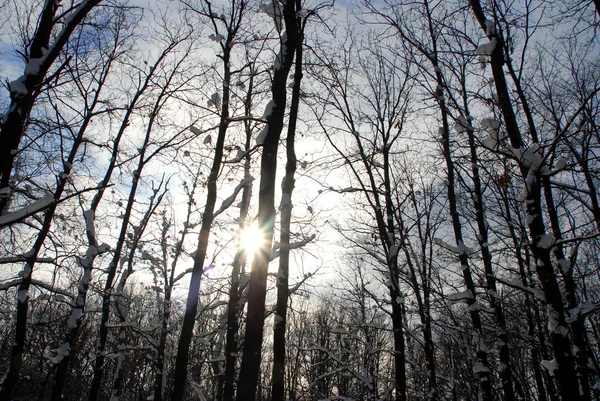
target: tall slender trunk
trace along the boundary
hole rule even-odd
[[[271,401],[285,401],[285,372],[286,340],[285,335],[286,331],[289,290],[288,286],[289,282],[290,236],[292,209],[292,195],[294,187],[297,162],[295,151],[295,137],[300,98],[300,88],[303,72],[302,60],[303,36],[301,32],[296,44],[296,53],[294,78],[286,142],[286,153],[287,157],[286,170],[282,185],[281,217],[280,228],[280,251],[279,268],[277,278],[277,298],[273,340],[273,356]],[[297,25],[301,25],[301,20],[298,16]]]
[[[168,353],[167,345],[168,331],[168,327],[171,317],[171,304],[173,289],[176,283],[175,273],[178,262],[182,254],[184,244],[190,225],[193,209],[194,202],[193,201],[198,184],[200,171],[198,169],[191,187],[191,191],[188,195],[188,205],[186,219],[183,225],[183,231],[180,239],[176,244],[173,253],[173,258],[170,264],[170,273],[167,269],[169,257],[171,250],[167,243],[168,233],[171,224],[166,221],[163,222],[163,233],[161,246],[162,252],[162,264],[165,270],[163,271],[164,295],[162,310],[163,310],[160,327],[159,339],[156,350],[156,360],[154,386],[153,396],[155,401],[161,401],[165,398],[167,376],[166,367],[166,360]]]
[[[488,292],[490,305],[494,311],[494,318],[499,329],[498,333],[499,345],[499,358],[501,366],[499,370],[505,401],[513,401],[515,397],[513,386],[512,371],[512,364],[510,360],[508,331],[500,297],[497,290],[495,273],[493,267],[492,256],[489,248],[488,227],[484,212],[485,208],[483,196],[482,184],[479,169],[479,161],[475,141],[475,135],[472,128],[468,126],[467,130],[471,161],[471,167],[473,187],[473,204],[478,232],[478,239],[485,272],[486,282],[486,287]],[[463,86],[464,106],[466,115],[470,115],[468,107],[468,102],[466,98],[466,87]]]
[[[163,303],[163,312],[160,330],[160,336],[156,352],[157,358],[155,369],[154,389],[153,393],[154,397],[154,401],[162,401],[165,395],[165,384],[167,375],[165,371],[165,360],[167,356],[167,347],[166,347],[168,332],[168,326],[171,316],[171,299],[173,284],[172,286],[172,280],[167,286]]]
[[[23,277],[19,287],[19,301],[17,305],[17,318],[15,335],[8,372],[5,380],[0,386],[0,399],[8,398],[17,382],[22,362],[24,346],[26,339],[29,296],[27,295],[31,284],[31,278],[36,261],[43,245],[50,232],[57,204],[68,182],[70,173],[80,147],[83,143],[85,133],[95,114],[95,108],[99,104],[100,94],[114,58],[111,58],[101,76],[96,92],[87,110],[83,121],[74,139],[72,147],[67,158],[63,164],[63,170],[58,179],[58,184],[53,195],[54,200],[49,209],[45,211],[43,223],[32,249],[23,269]],[[70,329],[63,344],[67,344],[70,350],[71,345],[75,339],[82,315],[86,297],[81,294],[86,294],[91,277],[91,270],[84,269],[78,288],[78,296],[75,300],[76,304],[68,324]],[[58,368],[56,381],[62,386],[68,363],[70,352],[62,352]],[[91,234],[95,237],[93,222],[94,217],[93,213],[85,212],[87,237]],[[94,240],[90,245],[86,259],[82,259],[82,264],[102,251]],[[103,182],[100,187],[105,187]]]
[[[565,288],[565,299],[570,310],[575,310],[578,304],[576,295],[577,289],[572,274],[571,262],[565,256],[563,246],[559,242],[562,238],[562,234],[558,214],[554,200],[551,182],[549,176],[544,175],[540,177],[545,201],[553,235],[556,242],[552,248],[558,264]],[[570,323],[573,339],[575,361],[577,366],[577,374],[583,395],[590,394],[590,374],[594,367],[588,367],[587,356],[589,349],[587,342],[586,329],[583,319],[577,318],[572,318]],[[538,143],[539,139],[535,122],[527,97],[510,60],[506,60],[506,64],[510,75],[516,88],[516,92],[522,105],[531,137],[534,143]],[[592,215],[594,216],[598,227],[600,227],[600,210],[594,184],[590,177],[590,172],[587,165],[583,166],[583,161],[575,148],[567,138],[567,145],[581,166],[587,185],[588,183]],[[560,132],[559,126],[556,132]]]
[[[172,401],[182,401],[184,397],[185,384],[187,379],[189,352],[197,310],[200,286],[211,228],[214,218],[215,206],[217,198],[217,182],[222,163],[225,138],[229,123],[229,108],[231,75],[230,60],[233,37],[230,33],[223,47],[223,55],[224,75],[222,89],[222,104],[221,115],[213,162],[207,184],[207,199],[202,219],[202,223],[198,239],[198,247],[194,258],[194,262],[186,305],[186,310],[178,345],[175,368]]]
[[[437,66],[436,57],[434,57],[434,65],[436,65],[436,78],[438,85],[438,91],[437,95],[442,119],[442,126],[439,131],[441,138],[443,155],[446,162],[447,174],[447,186],[448,202],[456,244],[459,251],[459,259],[463,278],[468,294],[467,302],[474,331],[473,340],[476,352],[477,363],[474,369],[479,377],[481,396],[484,401],[489,401],[493,400],[491,377],[487,352],[480,313],[476,306],[476,291],[469,264],[469,259],[463,239],[462,232],[462,225],[458,211],[455,189],[455,169],[450,146],[450,137],[449,114],[443,96],[444,81],[440,70]]]
[[[115,291],[116,305],[116,309],[119,325],[117,337],[120,345],[126,342],[127,338],[127,330],[126,325],[129,313],[129,309],[123,300],[126,285],[129,278],[134,272],[134,257],[139,248],[140,241],[148,224],[149,220],[156,211],[167,191],[166,186],[164,192],[159,195],[164,181],[161,181],[158,187],[153,190],[153,194],[150,198],[148,208],[145,214],[134,233],[129,248],[125,271],[122,274]],[[118,362],[115,368],[113,376],[113,381],[110,398],[117,401],[121,396],[123,380],[123,366],[126,356],[122,351],[118,351]],[[168,226],[163,224],[162,238],[166,237],[166,230]]]
[[[417,271],[411,245],[408,238],[401,238],[400,242],[405,254],[406,262],[410,271],[410,279],[417,303],[420,322],[423,328],[423,347],[425,355],[428,383],[428,399],[432,401],[439,399],[436,374],[435,349],[431,324],[430,303],[428,283],[429,278],[426,271],[426,261],[424,257],[422,260],[422,284],[420,285],[417,280]],[[402,222],[400,222],[399,232],[403,230]],[[421,239],[423,233],[419,232]]]
[[[442,152],[446,163],[447,173],[447,194],[454,235],[457,246],[460,250],[459,257],[463,277],[469,296],[466,302],[469,306],[469,312],[474,330],[473,340],[476,350],[477,363],[475,367],[480,381],[481,396],[484,401],[489,401],[493,400],[491,377],[481,318],[479,312],[476,308],[475,286],[470,269],[469,260],[463,240],[462,225],[458,211],[455,190],[455,174],[454,163],[451,156],[449,115],[444,96],[445,82],[439,62],[436,30],[433,25],[432,11],[428,0],[423,0],[424,11],[427,18],[427,28],[431,43],[425,47],[409,37],[400,24],[391,22],[397,30],[400,36],[431,62],[434,71],[437,88],[435,93],[441,113],[442,127],[438,130],[441,136]],[[377,12],[375,8],[371,9]]]
[[[573,276],[571,262],[566,256],[562,244],[558,241],[562,241],[562,235],[556,207],[553,197],[550,181],[548,176],[542,176],[541,180],[553,236],[558,243],[554,244],[552,249],[559,266],[559,270],[563,279],[563,283],[565,290],[565,297],[569,311],[575,311],[578,305],[576,285]],[[590,378],[590,368],[588,364],[587,356],[589,348],[584,320],[586,318],[579,316],[571,316],[570,326],[573,338],[574,353],[577,370],[577,375],[581,389],[581,395],[591,395]]]
[[[246,264],[247,256],[245,250],[240,250],[235,254],[231,276],[231,284],[229,292],[229,297],[227,313],[227,326],[225,352],[225,372],[221,379],[222,393],[222,399],[225,401],[233,401],[235,394],[234,386],[236,374],[236,365],[238,349],[238,339],[240,312],[240,280],[242,267]],[[244,188],[243,198],[247,203],[250,199],[251,187]],[[247,213],[247,206],[243,206],[244,214]],[[241,226],[243,220],[239,220]]]
[[[390,155],[391,143],[386,142],[391,138],[386,137],[383,148],[384,169],[385,205],[386,221],[384,224],[383,219],[379,219],[380,231],[387,231],[385,236],[381,238],[382,241],[387,240],[387,265],[390,278],[388,290],[392,307],[392,324],[394,343],[394,364],[395,368],[394,375],[396,394],[396,400],[403,401],[407,399],[405,344],[403,322],[404,318],[403,299],[404,298],[399,286],[400,277],[398,266],[398,250],[399,244],[395,244],[396,239],[395,214],[394,200],[392,194],[394,190],[391,175],[392,166],[390,160]],[[373,189],[377,188],[373,184]],[[435,397],[437,394],[431,394]]]
[[[78,287],[78,293],[75,306],[71,312],[72,325],[65,338],[65,343],[72,343],[76,338],[80,329],[89,287],[89,280],[92,274],[95,259],[102,249],[99,248],[95,234],[95,213],[111,180],[113,172],[116,167],[121,141],[130,122],[133,112],[136,108],[139,100],[148,87],[155,68],[152,68],[144,81],[131,100],[127,107],[119,128],[115,136],[110,160],[104,176],[88,210],[84,214],[88,247],[85,257],[79,259],[82,269],[82,278]],[[52,390],[52,401],[61,400],[69,363],[73,352],[63,357],[58,365]],[[157,61],[157,64],[166,56],[164,51]]]
[[[68,322],[69,328],[63,343],[72,344],[77,339],[83,316],[93,269],[93,264],[96,257],[108,248],[105,244],[99,245],[97,241],[95,229],[95,214],[105,190],[109,183],[116,164],[120,141],[122,137],[139,94],[134,99],[128,107],[119,131],[115,137],[112,152],[113,158],[110,159],[109,165],[88,210],[83,213],[86,227],[86,234],[88,246],[85,257],[78,259],[82,270],[82,275],[78,287],[78,293]],[[72,351],[61,359],[57,366],[51,397],[52,401],[61,400],[70,361],[74,352]],[[102,75],[107,76],[112,62],[117,54],[115,49]],[[101,90],[100,86],[95,95],[96,100]]]
[[[539,167],[528,166],[522,158],[519,162],[521,175],[526,184],[526,208],[530,218],[528,226],[531,240],[531,248],[535,261],[537,275],[540,279],[547,303],[547,314],[549,322],[555,360],[558,366],[555,372],[555,376],[559,384],[559,391],[563,399],[579,400],[581,396],[567,328],[566,318],[561,291],[554,270],[549,247],[544,246],[543,240],[547,240],[545,228],[541,198],[540,175]],[[490,29],[479,0],[470,0],[470,5],[479,24],[490,40],[497,42],[491,54],[490,64],[498,98],[498,102],[504,121],[507,133],[513,148],[521,151],[524,144],[513,109],[503,68],[505,63],[504,44],[502,39],[497,33],[495,29]]]
[[[546,401],[547,399],[543,373],[541,369],[541,361],[536,340],[535,339],[536,328],[535,321],[532,310],[535,307],[529,294],[525,292],[525,308],[528,325],[528,334],[531,345],[532,364],[537,390],[538,399],[541,401]],[[522,245],[519,241],[519,237],[512,222],[512,215],[508,195],[502,192],[501,196],[506,214],[506,222],[515,252],[521,280],[521,284],[527,289],[529,285],[529,280],[526,267],[526,263],[521,252]],[[558,401],[555,390],[549,389],[552,401]],[[545,339],[542,332],[539,341],[545,348]]]
[[[439,131],[441,135],[442,151],[446,163],[447,173],[447,195],[455,241],[459,251],[459,259],[463,278],[468,294],[467,302],[474,331],[473,338],[476,353],[477,363],[474,369],[479,378],[481,397],[484,401],[489,401],[493,400],[491,376],[481,317],[476,305],[476,291],[469,263],[469,259],[463,239],[462,228],[455,191],[455,171],[450,144],[450,130],[448,110],[444,96],[445,84],[438,58],[437,42],[433,39],[433,52],[428,57],[434,68],[437,87],[436,95],[441,114],[442,126]],[[428,18],[429,35],[433,38],[437,37],[432,22],[432,17],[429,2],[425,0],[424,2]]]
[[[240,279],[242,271],[247,262],[247,252],[239,243],[238,250],[234,257],[231,276],[227,314],[227,326],[225,352],[225,370],[224,374],[221,378],[222,384],[218,385],[223,387],[222,394],[223,401],[233,401],[235,394],[234,388],[236,373],[236,366],[238,350],[239,319],[240,319],[241,304]],[[244,188],[242,194],[242,204],[240,210],[240,221],[238,229],[238,236],[246,228],[248,212],[252,195],[252,182],[249,182]],[[250,115],[252,108],[252,98],[254,87],[254,73],[252,72],[249,80],[247,93],[244,107],[245,111],[245,115]],[[248,152],[250,148],[252,129],[249,121],[245,122],[246,139],[244,151]],[[251,160],[249,155],[245,155],[244,172],[245,177],[250,177]]]
[[[135,204],[137,191],[143,170],[151,159],[152,155],[146,158],[146,153],[151,142],[154,127],[165,99],[171,96],[169,85],[177,70],[176,67],[168,77],[167,81],[154,102],[152,110],[149,115],[149,121],[139,153],[137,166],[133,173],[130,191],[123,215],[121,228],[112,258],[107,268],[108,273],[104,287],[102,300],[101,319],[92,381],[89,394],[89,401],[96,401],[99,397],[104,371],[104,364],[106,357],[106,348],[108,340],[108,324],[110,317],[111,302],[113,294],[113,286],[124,249]],[[161,56],[174,47],[175,41]]]
[[[260,369],[263,334],[267,273],[270,256],[275,218],[274,196],[277,165],[277,154],[280,136],[283,128],[283,123],[286,104],[286,81],[293,62],[294,55],[299,39],[294,0],[286,0],[283,6],[283,15],[285,22],[285,33],[280,40],[280,49],[274,69],[272,87],[271,113],[267,117],[266,135],[263,144],[261,163],[261,176],[259,194],[259,205],[258,218],[259,228],[264,232],[265,244],[255,253],[249,283],[247,319],[244,339],[243,356],[239,377],[237,401],[255,401]]]
[[[132,179],[132,185],[123,217],[121,229],[113,255],[107,269],[108,273],[106,280],[102,299],[101,318],[97,347],[96,348],[96,357],[94,365],[94,372],[89,394],[89,401],[95,401],[98,399],[102,382],[105,358],[106,358],[106,347],[108,339],[108,325],[110,314],[110,309],[114,282],[125,243],[126,235],[128,231],[140,177],[144,164],[144,154],[146,146],[144,146],[140,155],[137,172]],[[147,131],[146,144],[149,138],[149,131]]]

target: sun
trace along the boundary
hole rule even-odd
[[[264,243],[264,233],[258,227],[258,225],[255,221],[255,223],[247,227],[242,231],[241,238],[241,246],[244,251],[249,255],[253,255],[255,251],[261,247]]]

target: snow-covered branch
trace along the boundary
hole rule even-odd
[[[441,239],[439,238],[434,238],[434,243],[451,252],[455,253],[459,255],[467,255],[473,253],[473,250],[465,245],[463,241],[458,241],[458,245],[457,246],[453,246],[447,243]]]
[[[232,205],[240,191],[249,183],[255,179],[252,177],[247,177],[242,180],[236,187],[231,195],[223,201],[220,207],[213,215],[214,219],[215,218],[226,210]]]
[[[18,256],[5,257],[1,257],[0,260],[0,264],[5,264],[18,263],[27,262],[28,259],[26,255],[16,255]],[[41,258],[39,257],[35,259],[35,263],[54,263],[56,259],[50,258]]]
[[[73,197],[78,196],[85,192],[111,187],[113,184],[102,187],[96,187],[83,189],[83,190],[74,192],[69,195],[64,197],[57,201],[52,194],[47,194],[43,197],[26,206],[21,209],[0,216],[0,229],[22,221],[27,218],[32,216],[46,209],[54,204],[63,202]]]
[[[292,250],[300,248],[304,246],[313,241],[316,237],[314,234],[308,237],[307,237],[300,241],[294,242],[289,244],[289,249]],[[271,253],[271,262],[280,256],[281,247],[281,245],[279,242],[275,242]]]
[[[2,228],[11,225],[35,214],[47,208],[55,202],[54,196],[51,194],[46,194],[45,196],[22,208],[16,211],[8,213],[4,215],[0,216],[0,228]]]
[[[542,291],[537,289],[524,286],[520,280],[515,278],[516,279],[506,280],[499,277],[495,277],[497,281],[509,287],[527,292],[531,294],[539,300],[545,303],[545,296]]]
[[[61,295],[68,298],[72,299],[73,295],[67,291],[62,290],[58,289],[43,281],[32,279],[31,280],[32,285],[42,288],[50,292]],[[11,280],[0,283],[0,291],[5,291],[13,287],[19,286],[23,278],[18,278]]]

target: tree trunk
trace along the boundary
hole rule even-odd
[[[191,343],[198,304],[200,286],[211,228],[214,218],[214,211],[217,198],[217,181],[222,162],[225,138],[229,122],[229,105],[231,73],[230,69],[231,35],[229,35],[223,49],[224,76],[222,90],[222,106],[220,123],[213,162],[207,185],[207,200],[203,214],[202,223],[198,239],[198,247],[195,255],[182,329],[178,345],[175,367],[172,401],[182,401],[184,397],[185,384],[187,379],[187,368],[189,357],[189,348]]]
[[[154,125],[158,116],[163,101],[170,96],[169,87],[170,78],[156,98],[149,116],[149,120],[144,139],[139,151],[137,167],[133,174],[131,186],[127,202],[123,216],[121,228],[112,258],[107,268],[108,274],[106,279],[102,301],[102,305],[101,320],[92,381],[89,394],[89,401],[97,401],[102,384],[104,365],[106,354],[106,349],[108,338],[108,324],[110,317],[111,302],[113,294],[113,285],[126,241],[136,200],[136,196],[142,172],[144,168],[151,159],[152,155],[146,158],[146,153],[151,142]],[[168,50],[165,50],[161,56],[164,56]],[[171,74],[170,79],[176,70],[174,69]],[[127,275],[128,271],[123,273]]]
[[[567,330],[566,318],[562,296],[550,255],[550,249],[539,244],[546,236],[541,199],[540,172],[533,167],[529,168],[519,159],[521,175],[526,184],[526,209],[530,217],[529,228],[532,252],[535,259],[536,271],[541,281],[547,304],[547,314],[551,328],[551,336],[555,360],[558,366],[555,375],[559,385],[560,394],[563,399],[580,400],[579,385]],[[503,69],[504,62],[504,43],[494,30],[488,29],[486,19],[479,0],[470,0],[470,5],[482,29],[487,35],[490,40],[495,40],[496,44],[491,55],[491,66],[499,103],[512,148],[520,150],[524,144],[518,126],[512,105]]]
[[[44,214],[42,225],[33,246],[26,259],[20,284],[18,288],[18,295],[15,332],[6,379],[2,382],[0,390],[0,399],[8,400],[18,380],[23,362],[23,353],[26,340],[29,302],[29,296],[28,292],[32,282],[32,276],[36,261],[51,230],[53,220],[58,205],[57,201],[61,198],[69,179],[69,175],[78,153],[79,148],[83,143],[84,135],[93,115],[93,109],[89,109],[81,126],[78,131],[77,135],[74,139],[72,147],[67,158],[63,164],[63,171],[59,176],[57,186],[52,196],[53,200]],[[62,344],[68,350],[60,354],[64,357],[70,353],[71,342],[66,342]],[[97,104],[98,96],[93,104]],[[87,281],[90,277],[85,277]]]
[[[227,313],[227,326],[225,352],[225,370],[224,375],[221,379],[222,393],[224,401],[233,401],[235,394],[234,387],[236,375],[236,365],[239,347],[238,342],[240,312],[242,308],[241,301],[242,293],[243,289],[240,288],[240,280],[242,271],[247,262],[247,253],[240,243],[238,249],[234,257],[232,270]],[[252,195],[252,184],[250,181],[244,188],[242,194],[242,205],[240,209],[240,219],[238,236],[245,229],[248,212]],[[250,115],[252,108],[252,98],[254,87],[254,72],[252,72],[249,81],[245,104],[245,115]],[[249,121],[245,121],[246,141],[244,149],[247,153],[250,150],[252,129]],[[246,155],[244,165],[244,173],[246,177],[250,177],[251,160],[249,155]]]
[[[467,302],[474,330],[473,341],[476,351],[477,364],[474,369],[479,377],[481,396],[484,401],[493,401],[491,377],[482,324],[479,312],[475,306],[476,302],[476,290],[470,269],[468,257],[462,235],[462,227],[458,211],[455,192],[454,163],[452,159],[451,152],[450,143],[448,113],[443,97],[443,92],[441,89],[438,94],[438,100],[442,116],[442,126],[439,131],[442,137],[443,156],[446,162],[448,187],[447,191],[448,195],[448,201],[452,223],[456,244],[459,250],[459,257],[463,278],[469,295]],[[436,66],[436,75],[439,89],[444,87],[444,81],[441,74],[441,70]]]
[[[479,160],[476,148],[474,131],[469,127],[467,131],[470,150],[472,178],[474,194],[473,203],[478,231],[478,239],[483,262],[490,305],[494,311],[494,317],[499,330],[498,334],[499,344],[499,358],[501,366],[499,370],[505,401],[513,401],[515,397],[513,386],[512,373],[512,365],[510,360],[509,345],[509,341],[506,322],[500,298],[497,290],[495,273],[493,268],[492,257],[489,249],[488,226],[484,213],[484,205],[482,185],[479,170]],[[466,87],[463,88],[465,115],[470,115],[468,104],[466,97]]]
[[[542,370],[541,369],[541,361],[535,338],[536,329],[532,309],[533,307],[530,295],[525,292],[525,308],[528,325],[528,334],[531,345],[532,365],[537,389],[537,393],[539,401],[546,401],[547,399]],[[512,223],[512,216],[508,196],[503,192],[501,196],[506,213],[506,222],[511,237],[520,274],[522,284],[525,288],[529,288],[529,281],[526,268],[526,262],[523,258],[521,251],[522,245],[519,241],[519,238]],[[542,345],[546,343],[543,337],[538,340]],[[557,401],[556,396],[551,396],[551,401]],[[551,394],[555,395],[551,389],[549,389]]]
[[[259,194],[259,206],[258,217],[259,229],[263,231],[265,243],[255,254],[252,266],[249,285],[247,319],[244,340],[243,357],[239,376],[237,401],[255,401],[260,369],[263,334],[267,273],[270,256],[275,218],[274,198],[277,163],[277,153],[283,122],[286,105],[286,81],[291,68],[297,44],[300,39],[296,21],[296,16],[294,0],[286,0],[283,7],[283,16],[285,20],[285,34],[281,39],[281,45],[273,76],[272,89],[271,112],[267,117],[266,136],[264,140],[261,161],[261,176]]]
[[[294,78],[286,142],[287,159],[285,176],[282,185],[281,217],[280,228],[280,250],[279,269],[277,277],[277,299],[273,341],[273,357],[271,401],[285,401],[285,363],[286,349],[285,338],[287,319],[287,311],[289,292],[289,287],[290,231],[292,211],[292,195],[295,181],[294,177],[297,165],[295,150],[295,137],[300,98],[300,86],[303,72],[302,57],[303,38],[301,33],[296,44],[296,54]],[[298,27],[301,23],[300,18],[298,18]]]

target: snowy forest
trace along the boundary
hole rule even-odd
[[[598,400],[600,396],[600,0],[150,0],[0,0],[0,400],[213,401],[403,401]]]

